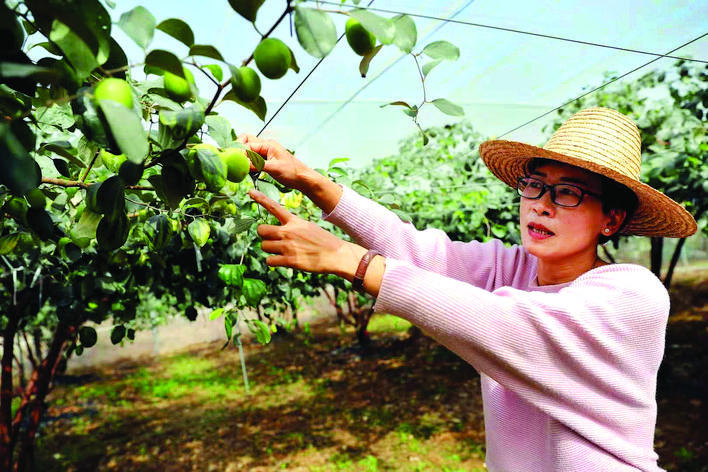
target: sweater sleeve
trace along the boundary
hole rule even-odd
[[[453,278],[467,281],[475,286],[489,290],[505,285],[511,285],[518,281],[513,278],[519,276],[518,266],[525,264],[535,264],[535,259],[517,246],[507,247],[500,241],[495,239],[484,243],[476,241],[467,242],[453,241],[442,230],[431,228],[419,231],[412,224],[404,222],[394,213],[383,206],[357,193],[349,187],[343,186],[343,193],[336,207],[328,214],[323,212],[322,219],[336,225],[348,234],[355,242],[368,249],[375,249],[386,257],[405,261],[417,267]]]
[[[606,266],[590,271],[556,293],[530,292],[504,286],[490,293],[460,281],[429,272],[398,260],[387,259],[383,280],[374,309],[407,319],[485,374],[557,420],[620,456],[645,454],[653,445],[641,443],[653,438],[653,423],[645,418],[655,412],[656,375],[663,355],[664,335],[669,306],[668,294],[662,284],[645,268],[628,264]]]

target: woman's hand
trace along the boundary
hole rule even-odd
[[[249,134],[242,134],[238,140],[244,144],[252,150],[265,158],[265,162],[263,170],[281,184],[300,191],[313,201],[317,206],[327,213],[331,213],[340,200],[343,191],[341,187],[334,182],[310,168],[296,158],[281,145],[277,142],[272,140],[265,140]],[[251,163],[251,171],[255,169]]]
[[[239,141],[249,147],[253,151],[264,157],[265,161],[263,170],[281,184],[301,191],[307,193],[303,187],[305,183],[305,177],[311,175],[314,171],[296,158],[280,144],[273,140],[265,140],[249,134],[243,134],[239,137]],[[255,170],[252,165],[250,170]]]
[[[366,250],[360,246],[342,240],[314,223],[305,220],[289,212],[283,207],[257,190],[249,190],[249,196],[279,220],[281,226],[260,224],[256,230],[262,239],[262,249],[266,252],[275,254],[266,258],[266,263],[270,266],[281,266],[313,272],[322,273],[331,273],[346,278],[351,281],[359,261]]]

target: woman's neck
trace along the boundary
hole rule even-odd
[[[608,264],[602,261],[596,253],[583,257],[567,258],[563,260],[550,260],[538,259],[537,280],[539,286],[560,284],[573,281],[581,275],[593,269]]]

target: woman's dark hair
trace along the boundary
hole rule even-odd
[[[607,214],[612,210],[625,210],[626,216],[620,228],[611,236],[600,235],[599,243],[604,244],[611,240],[616,243],[619,238],[621,230],[631,219],[638,206],[638,200],[635,193],[626,186],[600,174],[584,169],[585,170],[598,176],[601,182],[602,206],[603,212]],[[560,162],[544,158],[533,158],[526,164],[526,172],[528,176],[541,166]]]

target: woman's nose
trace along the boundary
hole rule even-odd
[[[552,216],[555,214],[555,205],[552,201],[550,188],[541,196],[541,197],[533,201],[533,205],[532,209],[537,215]]]

